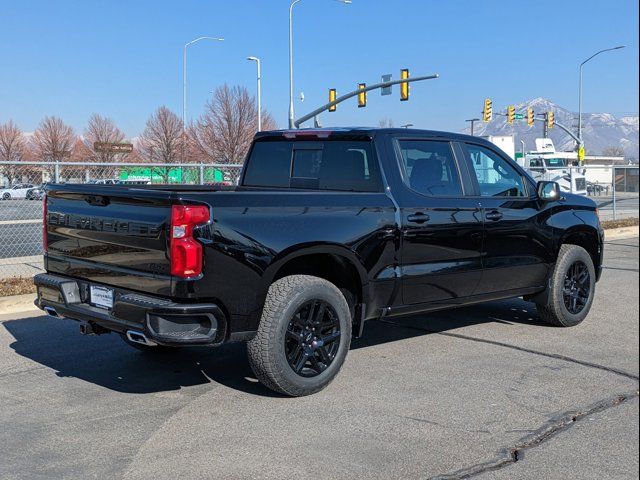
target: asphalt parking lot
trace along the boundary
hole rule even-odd
[[[587,478],[635,479],[638,475],[638,238],[607,242],[605,269],[591,314],[582,325],[566,330],[541,325],[533,306],[518,299],[450,311],[367,324],[364,338],[355,342],[340,376],[324,391],[313,396],[294,399],[279,397],[254,381],[241,344],[214,349],[191,349],[155,358],[133,350],[114,335],[81,337],[75,322],[51,318],[36,312],[0,317],[0,479],[101,478],[152,479],[175,478],[384,478],[580,479]]]

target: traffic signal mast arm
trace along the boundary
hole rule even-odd
[[[554,120],[554,125],[558,127],[564,131],[570,136],[579,144],[580,144],[579,138],[569,129],[567,127],[560,123],[556,120]],[[543,114],[539,114],[542,115],[534,120],[536,121],[545,122],[546,124],[546,119]]]
[[[407,82],[407,83],[435,79],[439,78],[439,74],[434,74],[432,75],[417,77],[412,77],[404,79],[394,80],[371,85],[364,88],[355,90],[339,97],[335,100],[326,104],[311,112],[294,121],[295,128],[299,128],[300,125],[332,107],[342,102],[360,94],[373,90],[387,87]]]
[[[554,125],[558,127],[564,131],[570,136],[577,142],[579,143],[579,140],[577,136],[569,129],[565,126],[554,119]],[[540,116],[536,118],[534,115],[534,121],[539,121],[547,123],[546,122],[546,118],[545,114],[537,114]],[[505,113],[497,112],[493,114],[495,115],[502,116],[507,116],[507,114]]]

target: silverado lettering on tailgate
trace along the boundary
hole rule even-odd
[[[47,223],[52,226],[64,227],[82,230],[88,230],[113,233],[133,235],[134,236],[154,238],[158,237],[161,230],[161,225],[139,222],[132,222],[108,218],[92,217],[54,212],[48,212]]]

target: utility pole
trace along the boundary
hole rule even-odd
[[[471,118],[473,119],[468,119],[464,121],[470,123],[470,135],[473,136],[474,136],[474,123],[481,120],[478,118]]]
[[[261,62],[260,58],[253,56],[248,56],[247,60],[256,62],[257,68],[257,118],[258,126],[257,130],[258,132],[262,131],[261,106]]]
[[[580,64],[579,69],[579,100],[578,123],[578,130],[577,134],[579,141],[579,146],[583,146],[582,135],[582,101],[583,79],[583,66],[592,59],[598,55],[605,52],[621,49],[626,47],[624,45],[611,48],[604,49],[597,52],[588,58]]]
[[[293,70],[294,66],[293,49],[293,10],[295,5],[302,0],[291,0],[289,11],[289,101],[288,124],[289,129],[295,128],[294,121],[295,116],[294,111],[294,77]],[[352,0],[334,0],[334,1],[348,5],[352,4]]]

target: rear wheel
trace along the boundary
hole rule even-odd
[[[303,275],[293,275],[278,280],[270,287],[257,334],[248,344],[248,356],[251,367],[257,378],[270,389],[290,396],[300,396],[312,394],[326,387],[336,376],[343,364],[350,346],[351,334],[351,316],[349,307],[343,295],[335,285],[321,278]]]
[[[11,198],[11,197],[10,193],[5,193],[2,195],[2,199],[5,200],[10,200]]]
[[[585,249],[576,245],[564,244],[561,248],[556,266],[551,279],[549,295],[547,304],[537,304],[537,308],[542,320],[551,325],[567,327],[576,325],[582,322],[589,312],[592,304],[595,291],[595,281],[596,277],[594,265],[590,255]]]

